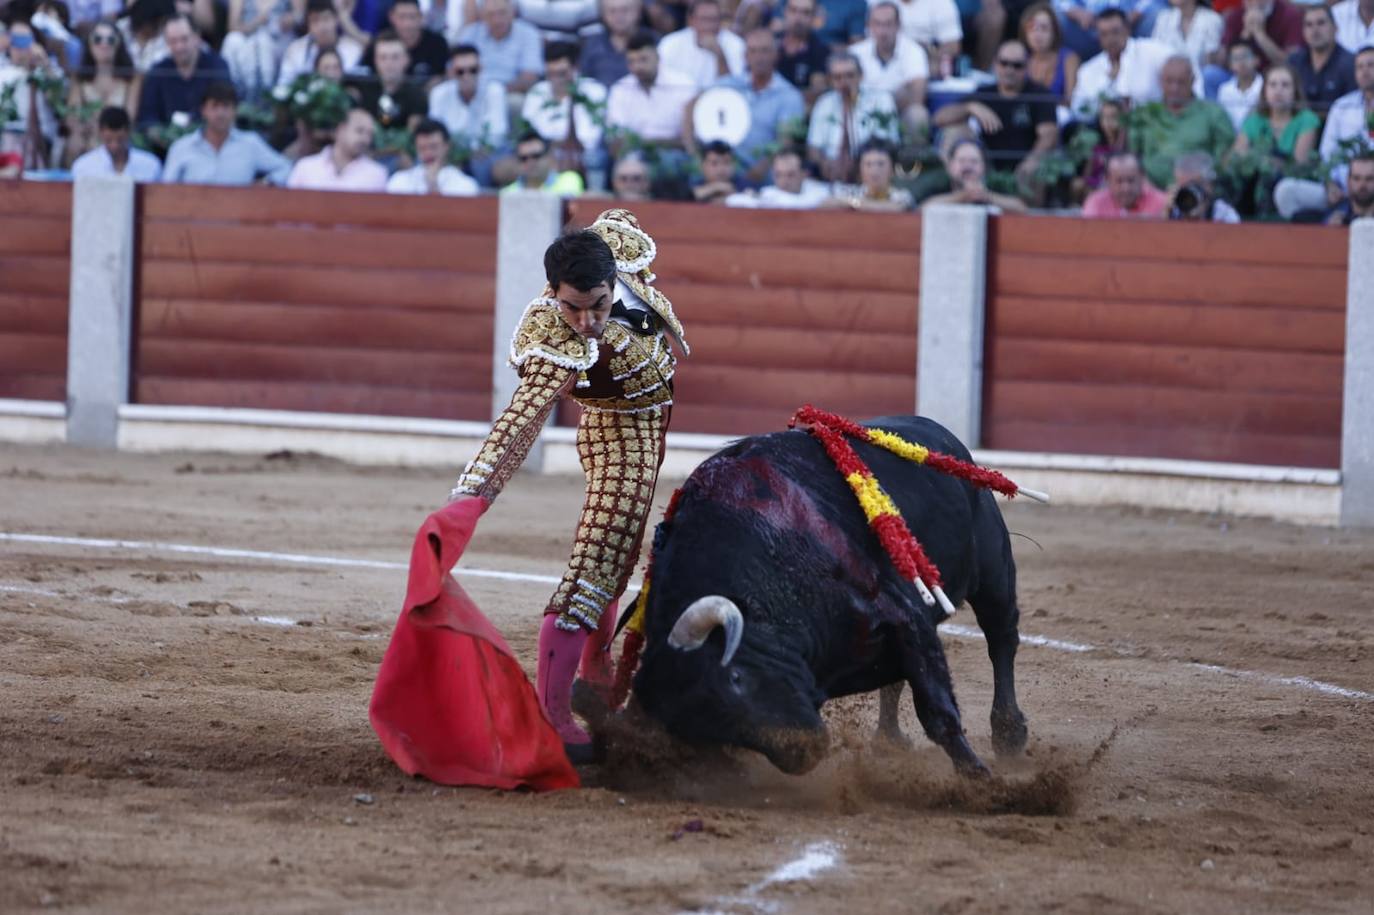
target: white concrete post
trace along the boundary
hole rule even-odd
[[[980,206],[938,205],[922,210],[922,227],[917,378],[917,412],[945,426],[972,449],[980,446],[987,244],[987,210]]]
[[[82,447],[116,448],[119,406],[129,401],[132,348],[133,276],[135,249],[135,187],[131,179],[113,178],[77,178],[73,192],[67,379],[67,441]]]
[[[1341,463],[1341,524],[1345,526],[1374,527],[1374,219],[1366,218],[1352,223],[1349,232],[1346,341],[1343,401]]]
[[[543,256],[546,249],[561,233],[563,221],[563,201],[559,197],[539,192],[514,192],[500,195],[499,206],[495,317],[493,331],[492,419],[497,418],[509,403],[518,384],[518,376],[508,363],[512,335],[528,303],[540,293],[545,283]],[[532,455],[532,466],[538,466],[538,455]]]

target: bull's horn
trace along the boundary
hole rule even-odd
[[[717,626],[724,626],[726,635],[726,647],[721,661],[722,667],[729,664],[741,641],[744,625],[742,613],[732,601],[720,595],[710,595],[693,602],[681,615],[668,636],[668,644],[677,650],[690,651],[699,649]]]

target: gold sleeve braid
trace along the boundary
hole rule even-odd
[[[491,504],[524,461],[560,397],[570,390],[576,379],[576,371],[538,357],[528,359],[522,366],[521,381],[510,404],[496,421],[476,458],[470,461],[459,478],[450,496],[477,495]]]

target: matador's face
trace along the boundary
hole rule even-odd
[[[613,290],[610,282],[604,282],[587,291],[578,290],[568,283],[561,283],[555,292],[561,316],[579,335],[593,339],[601,337],[610,314],[613,302]]]

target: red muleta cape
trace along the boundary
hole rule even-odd
[[[369,710],[371,723],[388,755],[408,774],[421,775],[440,784],[547,790],[580,786],[578,776],[566,757],[559,736],[547,720],[533,688],[504,639],[450,574],[469,542],[486,504],[478,497],[453,502],[428,517],[414,539],[405,604],[379,670]]]

